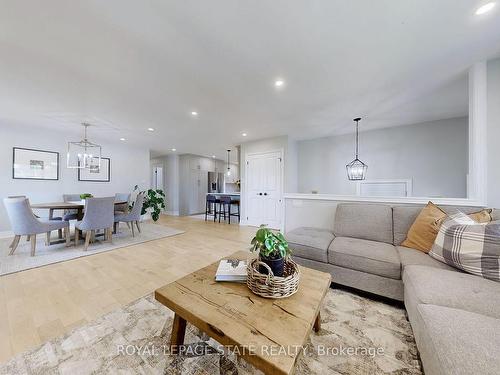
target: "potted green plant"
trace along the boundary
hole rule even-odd
[[[92,198],[92,194],[88,193],[82,193],[84,194],[80,194],[80,198],[81,200],[85,200],[87,198]]]
[[[147,212],[151,212],[151,217],[155,222],[158,220],[162,210],[166,208],[165,197],[165,193],[160,189],[149,189],[146,191],[141,191],[144,195],[143,205],[141,209],[141,215],[145,215]],[[140,190],[136,184],[134,191]],[[133,204],[130,207],[132,210]]]
[[[288,243],[281,232],[272,230],[266,227],[266,225],[261,225],[251,242],[252,247],[250,251],[258,251],[260,260],[268,265],[275,276],[283,277],[284,272],[285,257],[291,254]],[[267,269],[261,265],[259,268],[259,272],[263,273],[267,273]]]
[[[151,214],[152,219],[156,222],[159,218],[161,212],[165,207],[165,196],[164,192],[160,189],[148,189],[145,193],[143,205],[141,212],[141,215],[144,215],[149,210]]]

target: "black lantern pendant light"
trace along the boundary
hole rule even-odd
[[[227,176],[230,176],[231,175],[230,164],[230,154],[231,150],[229,148],[227,151]]]
[[[356,135],[355,154],[355,158],[353,161],[346,165],[347,173],[349,180],[363,180],[365,179],[368,166],[361,161],[358,157],[358,141],[359,137],[358,132],[359,122],[362,118],[355,118],[354,120],[356,123]]]

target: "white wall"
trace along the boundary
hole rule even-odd
[[[488,206],[493,207],[500,208],[500,59],[496,59],[488,62],[487,69],[487,100],[488,104],[487,117],[487,134],[488,139],[487,152],[488,156],[487,177],[487,200]]]
[[[376,179],[413,179],[413,196],[460,198],[466,197],[466,178],[468,166],[468,118],[464,117],[418,124],[368,131],[360,133],[360,159],[368,165],[367,180]],[[347,179],[345,165],[354,158],[354,134],[348,134],[298,142],[298,193],[310,193],[314,190],[324,194],[349,195],[356,195],[356,183]]]
[[[0,197],[2,198],[13,195],[26,195],[32,203],[56,201],[61,201],[63,193],[90,193],[96,196],[108,196],[113,195],[117,192],[131,192],[135,185],[139,185],[141,189],[149,188],[149,149],[132,147],[124,143],[117,144],[113,143],[99,142],[104,147],[102,156],[111,158],[111,182],[79,182],[77,176],[77,170],[66,168],[66,160],[67,142],[79,139],[73,135],[69,136],[59,131],[50,131],[34,128],[10,127],[0,123]],[[12,147],[20,147],[59,152],[59,181],[27,180],[12,179]],[[0,232],[11,230],[10,226],[3,204],[0,204]],[[40,211],[40,214],[47,216],[47,212]]]

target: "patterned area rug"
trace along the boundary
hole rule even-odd
[[[76,329],[63,337],[52,340],[35,349],[15,357],[0,367],[0,374],[144,374],[185,374],[189,375],[210,374],[263,374],[252,366],[232,353],[222,353],[217,343],[189,324],[185,341],[187,345],[183,355],[174,356],[165,352],[171,329],[173,313],[148,295],[91,323]],[[339,289],[332,289],[327,293],[322,310],[322,326],[320,332],[312,334],[297,363],[296,374],[421,374],[421,368],[411,328],[403,309],[372,300]]]
[[[45,235],[37,235],[36,255],[31,257],[30,243],[26,241],[26,236],[23,236],[14,254],[9,256],[10,249],[9,248],[12,238],[0,239],[0,275],[4,275],[50,264],[104,252],[131,245],[184,233],[183,231],[167,227],[162,225],[145,222],[141,224],[141,233],[135,233],[135,237],[132,237],[131,230],[122,222],[118,233],[113,235],[113,243],[104,242],[98,235],[96,242],[90,245],[87,251],[83,251],[83,242],[81,239],[79,246],[75,247],[72,239],[72,247],[65,247],[65,243],[58,243],[45,246]],[[52,239],[57,241],[57,231],[52,232]]]

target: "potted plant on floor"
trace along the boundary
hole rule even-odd
[[[141,215],[144,215],[149,212],[151,214],[151,218],[156,222],[158,220],[162,210],[166,208],[165,197],[165,193],[160,189],[149,189],[146,191],[140,191],[144,195],[144,199],[143,204],[141,211]],[[139,191],[138,184],[134,188],[134,192]],[[133,203],[130,207],[130,211],[133,207]]]
[[[285,258],[291,254],[288,243],[281,232],[277,231],[273,231],[264,225],[261,225],[251,242],[252,247],[250,251],[258,251],[260,260],[268,265],[272,271],[274,276],[282,277],[284,273]],[[267,269],[263,266],[260,265],[259,272],[263,273],[267,273]]]
[[[141,215],[147,214],[145,213],[150,211],[152,219],[156,222],[159,218],[161,212],[165,207],[165,195],[163,191],[159,189],[149,189],[145,192],[143,205],[141,213]]]

